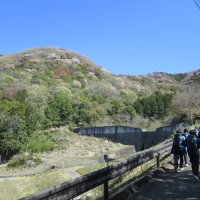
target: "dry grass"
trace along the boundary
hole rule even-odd
[[[43,190],[52,187],[57,184],[59,184],[65,181],[70,179],[70,177],[66,174],[64,170],[58,169],[60,170],[51,170],[43,174],[34,176],[22,177],[1,178],[0,181],[0,189],[1,191],[0,200],[14,200]]]

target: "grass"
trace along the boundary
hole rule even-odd
[[[95,164],[80,168],[75,171],[81,175],[84,175],[92,172],[105,167],[107,166],[107,163],[97,163],[99,164]]]
[[[163,123],[162,124],[161,120],[155,120],[151,121],[148,125],[148,131],[155,131],[157,127],[161,127]]]
[[[51,170],[43,174],[38,175],[34,176],[22,177],[2,178],[0,180],[0,189],[1,191],[0,200],[13,200],[29,195],[36,193],[45,189],[51,188],[55,185],[59,184],[70,179],[70,178],[63,170],[59,169],[55,170]]]

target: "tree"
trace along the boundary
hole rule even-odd
[[[56,126],[65,124],[70,122],[72,118],[72,112],[73,112],[71,100],[67,93],[66,93],[62,91],[57,91],[59,92],[56,92],[50,96],[47,102],[47,106],[45,110],[46,122],[47,126]]]
[[[23,105],[16,101],[8,101],[4,100],[6,101],[0,102],[0,108],[1,112],[0,119],[0,154],[3,160],[7,160],[8,159],[13,155],[19,152],[22,144],[24,143],[27,137],[27,130],[25,120],[25,108]]]
[[[139,102],[141,101],[136,100],[138,101],[134,102],[134,107],[136,111],[139,115],[143,115],[143,107],[141,103]]]
[[[183,85],[183,86],[180,91],[176,94],[173,100],[173,107],[177,114],[182,114],[183,116],[187,116],[185,117],[190,120],[191,126],[193,123],[193,117],[195,110],[198,112],[198,108],[200,104],[200,88],[197,84],[193,84],[190,82],[186,84],[188,85]]]
[[[92,109],[92,104],[89,100],[89,99],[85,97],[80,97],[82,98],[78,99],[74,102],[73,103],[73,107],[74,111],[73,118],[74,122],[78,125],[81,125],[86,123],[89,124],[92,122],[93,118],[92,111],[91,113]]]
[[[134,103],[134,107],[137,113],[144,116],[145,117],[156,117],[159,119],[163,118],[164,116],[168,115],[170,108],[171,104],[172,94],[163,94],[157,91],[155,93],[150,96],[145,98],[139,99],[135,102]]]
[[[110,102],[111,105],[109,110],[108,111],[109,114],[111,115],[122,114],[125,110],[125,104],[121,101],[119,100],[121,99],[115,99]]]

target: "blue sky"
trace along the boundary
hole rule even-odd
[[[0,22],[1,26],[0,33],[0,54],[8,54],[35,47],[48,46],[62,47],[79,53],[87,57],[103,68],[115,74],[145,74],[157,71],[172,73],[186,72],[195,70],[200,68],[200,11],[195,4],[193,0],[94,0],[34,0],[30,1],[24,0],[1,0],[0,15]]]

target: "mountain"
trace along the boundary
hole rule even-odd
[[[93,108],[93,114],[98,113],[102,114],[100,123],[112,124],[116,122],[116,119],[108,119],[109,103],[114,100],[119,100],[126,101],[130,104],[132,104],[139,98],[148,97],[156,91],[159,91],[164,94],[167,93],[173,93],[177,90],[184,84],[188,84],[199,80],[199,72],[186,73],[180,74],[169,74],[162,72],[155,72],[146,76],[122,75],[113,75],[80,54],[60,48],[36,48],[27,50],[23,52],[10,55],[0,56],[0,90],[1,98],[4,99],[14,100],[20,91],[26,91],[28,97],[37,98],[42,99],[41,104],[43,103],[43,109],[44,109],[47,98],[57,91],[63,91],[74,101],[75,101],[81,98],[87,98],[89,104],[93,102],[97,104],[90,107]],[[97,122],[97,119],[93,118],[92,123]],[[122,122],[128,120],[123,120],[124,116],[122,114]],[[85,123],[90,124],[91,120]],[[128,115],[124,118],[130,118]],[[104,121],[103,118],[107,118]]]
[[[173,122],[175,120],[189,119],[189,109],[191,104],[193,106],[193,117],[198,119],[199,113],[198,104],[199,100],[195,100],[192,104],[186,99],[191,99],[192,92],[187,92],[186,88],[192,87],[196,94],[200,94],[198,86],[200,78],[200,71],[181,74],[169,74],[161,72],[155,72],[146,76],[122,75],[114,75],[83,56],[74,52],[60,48],[50,48],[45,47],[31,49],[15,54],[0,56],[0,134],[3,141],[10,141],[0,145],[0,153],[6,157],[10,157],[21,149],[25,149],[25,144],[27,140],[38,138],[33,133],[36,131],[47,129],[51,127],[67,126],[70,128],[83,126],[121,125],[125,125],[151,129],[164,124]],[[40,142],[44,145],[47,135]],[[47,148],[51,148],[51,145],[47,144]]]

